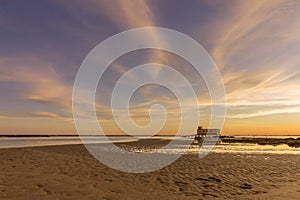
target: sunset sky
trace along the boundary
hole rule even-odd
[[[28,0],[24,1],[12,0],[1,0],[0,9],[0,134],[76,134],[72,113],[72,90],[76,73],[87,54],[100,42],[113,35],[131,28],[154,26],[167,28],[179,31],[191,37],[200,43],[212,57],[221,73],[226,91],[227,112],[223,134],[300,134],[300,2],[296,0],[267,0],[247,1],[233,0],[223,1],[197,0],[183,1],[159,0],[139,1],[81,0]],[[156,50],[142,50],[122,56],[112,64],[99,84],[96,97],[96,105],[99,122],[108,133],[115,134],[121,133],[113,121],[110,109],[110,95],[116,81],[128,70],[143,63],[156,62],[171,66],[182,73],[192,84],[198,97],[201,113],[200,123],[207,127],[209,119],[209,94],[201,77],[195,74],[189,63],[173,54]],[[130,112],[137,124],[145,125],[149,122],[148,109],[154,103],[160,103],[165,106],[169,118],[162,133],[171,134],[177,130],[180,114],[178,104],[175,96],[165,88],[155,85],[148,85],[139,89],[132,98]],[[151,41],[159,41],[159,36],[154,33],[147,35]]]

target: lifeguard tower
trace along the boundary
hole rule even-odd
[[[219,137],[220,135],[220,129],[203,129],[202,126],[198,126],[197,132],[195,136],[195,140],[198,141],[198,144],[201,144],[203,141],[205,137]]]

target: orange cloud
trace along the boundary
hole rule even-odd
[[[11,82],[18,83],[22,90],[18,91],[23,98],[61,106],[65,109],[70,112],[71,110],[71,103],[72,85],[67,84],[64,80],[54,69],[51,63],[46,62],[33,57],[25,57],[18,58],[0,58],[0,73],[1,71],[0,81],[7,81]]]

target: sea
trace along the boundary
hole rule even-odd
[[[248,154],[300,154],[300,148],[290,147],[284,144],[275,146],[271,145],[248,144],[244,143],[224,143],[220,144],[216,144],[212,149],[211,152],[216,153],[225,153]],[[15,148],[28,147],[43,146],[68,145],[83,144],[82,140],[77,136],[68,136],[34,137],[31,136],[29,137],[24,136],[20,137],[5,137],[1,136],[0,139],[0,149],[7,148]],[[201,152],[201,147],[198,145],[192,145],[190,146],[179,146],[178,149],[174,148],[166,150],[163,149],[158,152],[163,153],[174,153],[174,154],[182,152],[182,148],[187,149],[185,153],[188,154],[193,154]],[[106,138],[102,136],[87,136],[83,138],[86,144],[103,144],[108,142]],[[115,136],[108,137],[109,142],[119,143],[117,142],[130,142],[137,141],[140,139],[146,139],[142,137],[136,138],[131,137]],[[296,138],[300,136],[234,136],[237,137],[253,137],[276,138]],[[145,149],[132,149],[133,153],[135,151],[142,153],[149,153],[149,148],[145,147]],[[154,137],[153,139],[165,139],[167,140],[174,139],[174,137]],[[177,140],[192,140],[192,138],[182,137],[176,137]]]

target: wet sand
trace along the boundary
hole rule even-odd
[[[299,155],[250,154],[213,153],[200,160],[198,155],[184,155],[170,166],[154,172],[143,174],[134,174],[121,172],[107,167],[92,157],[82,145],[67,145],[63,146],[36,147],[9,149],[0,149],[0,199],[126,199],[293,199],[300,196],[300,160]]]

